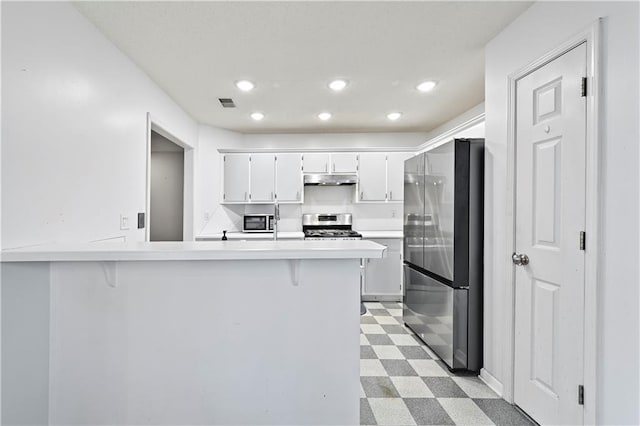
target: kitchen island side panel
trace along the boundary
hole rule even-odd
[[[359,424],[359,259],[306,260],[287,260],[75,262],[52,262],[50,287],[49,424]]]

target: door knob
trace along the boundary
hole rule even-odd
[[[512,256],[512,260],[513,264],[520,266],[524,266],[528,264],[529,264],[529,259],[527,255],[523,254],[513,253]]]

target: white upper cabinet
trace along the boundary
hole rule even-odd
[[[303,167],[304,173],[329,173],[330,159],[330,153],[305,153],[303,156]]]
[[[250,154],[225,154],[223,157],[224,183],[223,202],[227,203],[240,202],[249,202],[250,159]]]
[[[388,201],[403,201],[404,189],[404,161],[412,156],[412,153],[402,152],[387,153],[387,183]]]
[[[369,152],[359,154],[359,180],[358,189],[359,187],[358,198],[359,201],[372,201],[383,202],[387,200],[386,179],[386,153]]]
[[[302,202],[303,187],[302,176],[302,155],[299,153],[280,153],[276,155],[276,200],[279,202]]]
[[[414,155],[409,152],[339,152],[335,153],[323,152],[309,152],[305,153],[229,153],[223,155],[224,184],[223,203],[302,203],[304,198],[303,173],[313,173],[358,174],[356,201],[373,203],[402,202],[404,189],[404,161]]]
[[[357,153],[335,153],[331,154],[331,173],[356,173],[358,164]]]
[[[275,154],[264,153],[258,154],[251,154],[250,164],[250,202],[273,202],[275,199]]]

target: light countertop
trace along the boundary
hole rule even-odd
[[[168,260],[237,260],[270,259],[337,259],[360,258],[381,258],[385,256],[386,247],[371,241],[357,240],[308,241],[302,240],[235,240],[228,241],[164,242],[113,243],[105,244],[98,243],[54,244],[1,251],[1,262],[100,261],[145,261]]]
[[[229,240],[273,240],[273,233],[254,233],[232,232],[227,232],[227,236]],[[304,234],[302,231],[294,232],[281,232],[278,232],[278,239],[304,239]],[[202,234],[195,237],[196,241],[220,241],[222,237],[222,233],[216,233],[214,234]]]
[[[403,239],[403,231],[375,230],[363,230],[355,229],[362,235],[364,239]],[[271,233],[254,233],[232,232],[227,232],[227,236],[229,240],[271,240],[273,237]],[[278,239],[304,239],[304,233],[300,231],[295,232],[278,232]],[[218,241],[222,238],[222,233],[217,233],[215,234],[203,234],[196,236],[196,241]]]
[[[403,231],[396,231],[376,230],[368,231],[358,230],[359,233],[361,233],[364,239],[403,239]]]

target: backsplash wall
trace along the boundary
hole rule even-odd
[[[280,217],[279,226],[281,231],[302,231],[301,218],[303,213],[353,213],[353,229],[358,230],[402,230],[402,219],[403,203],[355,203],[356,185],[349,186],[304,186],[304,204],[280,204]],[[273,205],[246,205],[244,213],[273,213]]]

